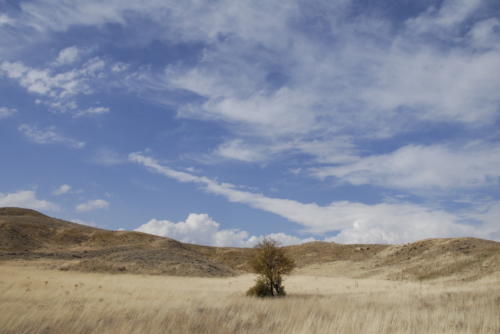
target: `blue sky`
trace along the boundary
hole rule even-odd
[[[202,244],[248,246],[268,235],[286,244],[323,240],[347,243],[403,243],[425,238],[469,236],[500,240],[500,2],[489,0],[401,1],[246,1],[196,1],[62,0],[0,1],[0,206],[31,207],[53,216],[108,229],[138,230]]]

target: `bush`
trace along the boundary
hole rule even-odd
[[[255,285],[247,290],[246,294],[247,296],[264,297],[269,297],[273,296],[273,294],[271,290],[264,280],[258,278],[256,281]]]
[[[247,295],[251,296],[264,297],[284,296],[286,295],[284,287],[282,284],[283,279],[282,276],[288,274],[294,269],[295,265],[294,261],[287,256],[282,248],[279,248],[277,242],[271,239],[266,239],[256,245],[256,251],[255,256],[251,259],[249,264],[253,271],[259,275],[256,281],[256,284],[247,291]]]

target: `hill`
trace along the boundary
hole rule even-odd
[[[217,262],[197,251],[195,247],[170,239],[138,232],[122,231],[110,231],[73,223],[49,217],[32,210],[13,208],[0,208],[0,259],[48,259],[53,260],[66,270],[100,271],[105,272],[123,272],[178,275],[199,276],[223,276],[234,275],[235,271],[223,263]]]
[[[21,259],[42,261],[63,270],[77,270],[95,272],[121,272],[194,276],[229,276],[248,271],[247,263],[254,249],[204,246],[183,243],[172,239],[132,231],[110,231],[77,224],[49,217],[33,210],[16,208],[0,208],[0,261]],[[297,264],[299,273],[319,276],[376,277],[397,280],[449,279],[474,280],[500,272],[500,242],[471,238],[451,238],[447,239],[429,239],[403,245],[346,245],[329,242],[311,242],[300,245],[284,247]]]

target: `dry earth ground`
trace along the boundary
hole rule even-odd
[[[465,333],[500,333],[500,277],[492,275],[473,282],[427,281],[422,282],[394,281],[373,278],[357,279],[327,276],[329,271],[322,267],[308,272],[305,268],[287,279],[285,285],[289,295],[280,299],[257,299],[244,296],[244,292],[253,282],[252,274],[226,278],[205,278],[76,272],[41,269],[33,266],[33,262],[11,261],[0,263],[0,334],[39,333],[268,333]]]

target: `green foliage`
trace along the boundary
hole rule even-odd
[[[290,273],[295,268],[295,264],[293,260],[287,256],[283,249],[278,247],[278,243],[271,239],[264,239],[263,241],[256,245],[256,254],[250,261],[249,265],[255,273],[259,275],[257,279],[256,284],[247,291],[247,295],[261,297],[282,296],[286,295],[284,287],[282,284],[283,279],[282,276]]]

